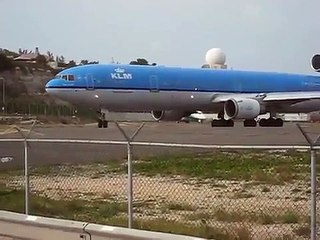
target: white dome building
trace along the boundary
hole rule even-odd
[[[226,56],[224,52],[219,48],[213,48],[208,50],[205,56],[205,60],[206,62],[205,66],[209,68],[227,69],[227,65],[225,65],[226,60]]]

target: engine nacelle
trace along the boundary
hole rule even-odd
[[[186,113],[182,111],[170,110],[166,110],[168,111],[151,111],[152,116],[155,120],[160,121],[158,120],[167,121],[178,121],[183,117],[190,115],[191,114]]]
[[[317,54],[313,56],[311,60],[311,65],[314,70],[318,72],[320,72],[320,54]]]
[[[260,104],[257,100],[253,99],[229,99],[229,100],[225,102],[224,107],[225,117],[227,120],[232,119],[253,119],[255,118],[263,112],[263,110]]]

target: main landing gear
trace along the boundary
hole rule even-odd
[[[234,121],[230,119],[231,120],[225,120],[224,117],[224,113],[219,113],[218,115],[218,119],[216,119],[212,120],[211,125],[213,127],[234,127]]]
[[[264,119],[260,119],[259,124],[260,127],[282,127],[283,125],[283,120],[280,118],[267,118],[269,119],[262,118]],[[247,119],[243,122],[245,128],[246,127],[256,127],[257,125],[257,121],[253,119]]]
[[[245,119],[243,123],[244,127],[256,127],[257,125],[257,121],[253,119]]]
[[[259,122],[259,126],[264,127],[282,127],[283,125],[283,120],[280,118],[270,118],[268,119],[261,119]]]
[[[99,112],[100,114],[100,116],[98,120],[98,128],[107,128],[108,126],[108,122],[105,118],[105,113]]]
[[[280,118],[273,117],[271,114],[272,117],[271,117],[267,119],[264,118],[259,120],[259,122],[258,122],[254,119],[245,119],[243,123],[243,126],[246,127],[256,127],[258,123],[260,127],[282,127],[283,125],[283,120]],[[224,115],[223,113],[219,113],[218,115],[218,119],[216,119],[212,120],[211,125],[213,127],[234,127],[234,121],[230,119],[231,120],[226,120],[224,119]]]

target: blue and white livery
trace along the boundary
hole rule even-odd
[[[198,111],[213,113],[218,113],[219,120],[214,120],[211,126],[233,126],[233,119],[244,119],[244,126],[257,126],[256,118],[261,114],[270,113],[271,118],[259,120],[259,126],[283,126],[282,120],[275,117],[276,113],[307,113],[320,110],[320,77],[311,75],[265,72],[246,71],[200,68],[183,68],[156,66],[111,64],[111,65],[93,64],[70,68],[62,71],[46,84],[46,92],[76,105],[85,105],[102,113],[98,126],[107,128],[107,122],[104,118],[105,111],[116,112],[141,112],[150,111],[154,119],[166,121],[177,121],[182,118]],[[319,54],[312,58],[312,65],[315,70],[320,69]]]

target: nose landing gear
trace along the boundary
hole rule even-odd
[[[100,112],[100,114],[98,122],[98,128],[107,128],[108,126],[108,122],[105,118],[105,113]]]

